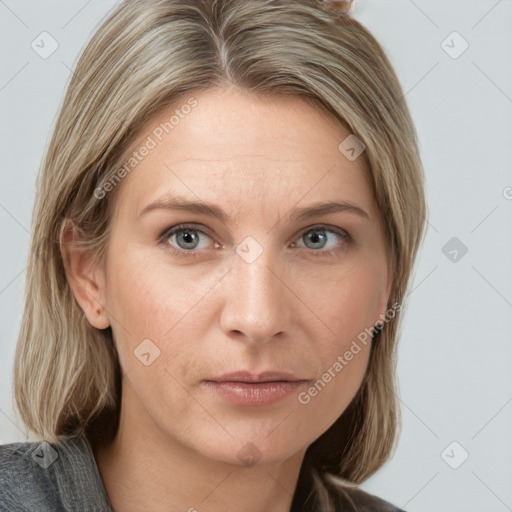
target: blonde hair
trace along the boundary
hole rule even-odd
[[[59,245],[63,229],[71,221],[85,246],[92,248],[98,261],[104,256],[109,240],[109,224],[117,190],[98,200],[93,192],[113,178],[138,130],[156,113],[211,87],[233,86],[256,95],[296,95],[331,113],[363,143],[366,168],[382,218],[393,269],[393,281],[389,305],[403,303],[416,254],[423,235],[426,211],[422,168],[415,129],[398,80],[385,53],[373,36],[353,18],[337,16],[313,0],[130,0],[116,7],[96,32],[82,54],[71,79],[38,178],[26,280],[25,308],[15,356],[14,393],[17,407],[26,426],[44,440],[54,442],[82,433],[92,440],[97,436],[113,439],[119,418],[121,370],[110,328],[101,331],[91,326],[74,298],[66,278]],[[360,483],[380,468],[393,452],[399,421],[395,376],[396,342],[401,315],[397,313],[374,337],[367,372],[358,393],[336,423],[309,447],[302,467],[316,474],[335,475],[347,482]],[[326,498],[320,500],[328,511]]]

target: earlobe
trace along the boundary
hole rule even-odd
[[[87,318],[90,324],[99,329],[109,328],[110,323],[104,303],[105,287],[103,272],[100,267],[92,267],[93,255],[92,250],[80,245],[76,227],[67,220],[62,227],[60,234],[60,249],[68,283],[77,302]]]

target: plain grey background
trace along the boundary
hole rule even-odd
[[[353,15],[375,35],[387,53],[398,74],[417,128],[427,181],[430,226],[415,270],[399,347],[399,378],[403,417],[401,440],[392,460],[362,487],[412,512],[503,512],[512,510],[512,380],[511,376],[512,348],[510,329],[512,317],[512,32],[512,0],[358,0]],[[0,332],[3,353],[0,362],[0,444],[29,440],[13,406],[11,386],[14,351],[22,312],[26,261],[36,176],[63,94],[78,55],[107,12],[117,3],[112,0],[0,0],[0,39],[2,50],[0,74],[1,143],[0,202]],[[47,50],[51,49],[51,39],[41,33],[47,31],[59,46],[45,59],[30,46],[44,36]]]

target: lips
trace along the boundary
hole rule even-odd
[[[258,406],[269,405],[279,401],[289,396],[301,386],[309,381],[299,378],[292,373],[275,371],[268,371],[260,373],[253,373],[245,371],[239,371],[221,375],[203,382],[207,389],[220,399],[226,400],[235,405],[252,406]]]
[[[251,383],[274,382],[296,382],[304,380],[297,377],[294,374],[286,372],[282,372],[268,371],[257,374],[245,371],[239,371],[221,375],[207,380],[217,382],[232,382]]]

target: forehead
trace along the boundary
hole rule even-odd
[[[340,143],[351,134],[335,117],[316,104],[301,97],[291,96],[254,97],[232,89],[213,89],[205,92],[192,94],[151,118],[139,132],[130,149],[130,155],[135,151],[138,155],[129,174],[123,181],[119,196],[120,203],[130,202],[130,210],[140,210],[150,201],[166,192],[172,191],[197,199],[208,201],[224,201],[239,210],[257,204],[264,209],[296,202],[304,198],[331,200],[343,199],[364,203],[367,209],[372,210],[373,202],[363,156],[351,162],[338,150]]]

